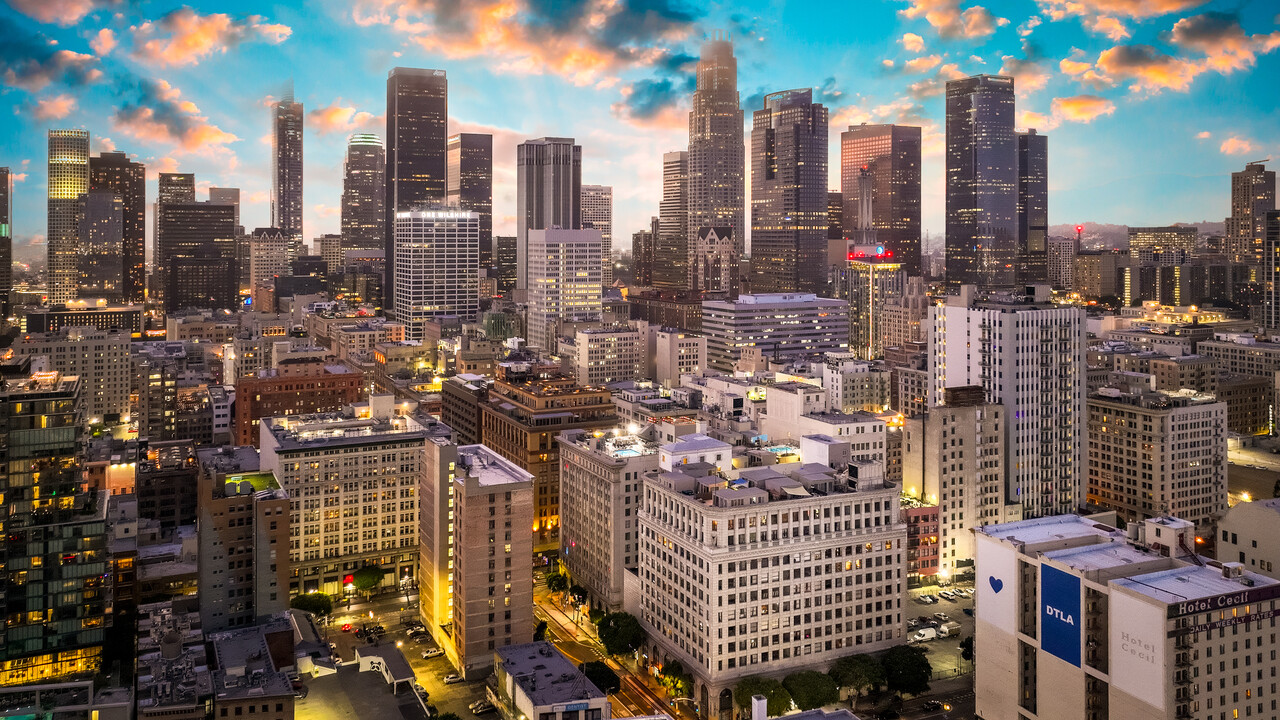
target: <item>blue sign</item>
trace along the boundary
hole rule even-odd
[[[1041,648],[1078,668],[1081,664],[1081,591],[1079,578],[1048,565],[1041,565]]]

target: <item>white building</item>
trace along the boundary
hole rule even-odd
[[[1058,236],[1049,238],[1047,249],[1047,271],[1049,283],[1055,288],[1067,290],[1075,289],[1074,272],[1077,247],[1075,238]]]
[[[871,412],[883,412],[889,409],[892,372],[881,364],[860,360],[855,353],[828,353],[822,367],[822,384],[828,395],[828,407],[833,410],[844,412],[864,411]]]
[[[494,653],[495,694],[501,707],[503,717],[535,720],[611,720],[611,704],[606,694],[585,677],[576,664],[564,655],[549,642],[540,641],[497,648]]]
[[[255,290],[261,284],[272,284],[274,279],[291,275],[289,264],[290,260],[290,238],[278,229],[265,229],[251,234],[249,242],[249,287]]]
[[[740,295],[734,300],[708,300],[703,302],[703,333],[707,338],[709,366],[715,369],[730,373],[742,349],[749,347],[760,348],[767,357],[845,351],[848,347],[848,310],[846,301],[818,297],[814,294],[794,293],[774,293],[770,294]]]
[[[459,316],[463,321],[474,321],[479,309],[479,213],[454,209],[398,211],[395,216],[394,257],[394,318],[406,326],[406,339],[423,340],[423,322],[445,315]]]
[[[649,328],[647,322],[638,320],[577,329],[571,337],[562,337],[558,343],[563,366],[575,377],[578,385],[599,386],[618,382],[639,380],[647,377]]]
[[[613,188],[609,186],[583,184],[581,188],[581,219],[583,228],[593,228],[600,231],[601,239],[602,274],[601,279],[603,287],[607,288],[613,285],[612,217],[613,199]]]
[[[100,330],[90,327],[67,327],[57,332],[21,334],[11,347],[17,357],[45,357],[49,363],[42,369],[80,377],[80,389],[84,404],[84,417],[89,423],[112,422],[129,417],[132,368],[130,356],[131,333],[127,330]]]
[[[931,335],[929,340],[930,406],[943,404],[945,388],[983,386],[987,402],[1004,404],[1008,456],[1005,465],[1006,497],[1023,505],[1024,518],[1059,514],[1079,508],[1084,500],[1084,354],[1085,340],[1084,313],[1082,308],[1047,304],[1047,287],[1039,286],[1034,302],[1020,296],[992,295],[981,301],[974,286],[962,286],[960,295],[949,297],[947,304],[930,308]]]
[[[815,383],[792,381],[778,383],[768,386],[765,397],[766,415],[761,424],[761,430],[772,439],[780,439],[790,437],[798,437],[803,434],[799,426],[801,417],[806,414],[825,412],[828,408],[828,393],[822,386]]]
[[[1155,720],[1277,717],[1274,638],[1280,583],[1234,563],[1221,563],[1194,555],[1194,534],[1191,522],[1164,516],[1129,525],[1127,533],[1075,515],[1063,515],[984,527],[976,533],[975,672],[976,716],[987,718],[1033,718],[1037,720]]]
[[[528,230],[528,331],[530,343],[547,350],[557,348],[558,324],[563,321],[572,322],[599,320],[602,308],[601,297],[601,269],[602,265],[600,231],[595,229],[575,230],[556,229],[532,230]]]
[[[705,337],[674,328],[669,328],[652,325],[649,328],[649,369],[648,376],[663,387],[670,388],[678,386],[682,375],[701,375],[707,368],[707,343]]]
[[[1216,557],[1224,562],[1238,562],[1250,571],[1280,579],[1280,498],[1240,502],[1228,510],[1217,523],[1218,535],[1216,546]]]

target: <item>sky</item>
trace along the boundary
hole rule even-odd
[[[830,188],[839,189],[838,131],[860,122],[896,122],[924,127],[923,229],[936,235],[944,228],[944,84],[951,77],[998,72],[1015,76],[1019,125],[1049,134],[1050,224],[1091,221],[1138,225],[1221,220],[1229,213],[1229,172],[1280,153],[1280,4],[1273,0],[1206,2],[1191,0],[865,0],[715,3],[678,0],[319,0],[296,4],[223,2],[186,5],[140,0],[5,0],[0,12],[0,95],[12,112],[0,112],[0,164],[15,172],[15,253],[37,253],[45,234],[46,131],[51,128],[89,129],[93,151],[122,150],[147,164],[151,201],[158,171],[195,172],[200,200],[209,186],[242,188],[242,223],[249,228],[269,225],[271,103],[290,82],[306,110],[304,238],[338,230],[344,144],[350,132],[385,132],[385,77],[392,66],[445,69],[449,79],[449,131],[494,134],[494,221],[497,234],[514,234],[515,145],[527,138],[571,135],[583,146],[583,183],[614,186],[614,247],[629,247],[629,236],[658,212],[662,153],[687,147],[687,116],[698,46],[710,32],[730,32],[735,42],[746,125],[766,92],[809,86],[831,112]]]

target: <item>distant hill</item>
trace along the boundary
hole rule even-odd
[[[1110,247],[1123,248],[1127,247],[1128,226],[1104,223],[1084,222],[1083,238],[1087,247]],[[1207,235],[1225,235],[1225,223],[1220,221],[1215,222],[1205,220],[1197,222],[1178,222],[1173,225],[1197,227],[1199,233]],[[1050,225],[1048,233],[1052,236],[1062,236],[1069,237],[1075,234],[1075,224]]]

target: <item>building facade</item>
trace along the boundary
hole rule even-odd
[[[596,185],[581,185],[581,215],[583,228],[595,228],[601,231],[602,286],[606,288],[613,286],[613,261],[612,227],[613,190],[612,186]]]
[[[848,347],[848,311],[846,302],[802,293],[740,295],[736,300],[709,300],[703,302],[702,331],[707,341],[708,365],[715,370],[731,371],[743,348],[758,347],[769,357],[846,351]]]
[[[676,151],[663,154],[663,189],[659,209],[658,224],[653,253],[652,278],[653,287],[666,290],[683,290],[691,287],[690,272],[690,239],[688,229],[689,220],[688,203],[689,199],[688,184],[688,151]]]
[[[493,168],[492,135],[476,133],[459,133],[449,137],[447,143],[447,167],[446,200],[449,206],[476,213],[479,220],[479,262],[481,268],[489,269],[494,266],[493,249]]]
[[[516,229],[516,290],[528,290],[533,286],[528,262],[531,254],[530,231],[553,229],[574,230],[582,228],[581,207],[581,164],[582,148],[571,138],[546,137],[521,143],[517,148]]]
[[[47,247],[47,280],[49,303],[58,304],[73,300],[78,296],[78,220],[79,198],[90,189],[89,154],[90,136],[87,130],[48,130]]]
[[[595,229],[568,230],[550,229],[528,231],[527,283],[528,299],[527,325],[529,342],[549,352],[558,346],[559,323],[599,320],[602,309],[600,272],[602,267],[600,231]]]
[[[473,322],[479,309],[479,250],[480,222],[478,212],[447,209],[412,210],[397,213],[395,225],[395,283],[399,290],[395,296],[395,318],[406,327],[405,338],[412,340],[422,340],[425,322],[444,316],[456,316]]]
[[[689,139],[685,177],[688,246],[696,258],[714,258],[714,262],[696,263],[692,287],[708,290],[736,292],[737,272],[728,278],[736,282],[724,287],[725,274],[705,273],[705,267],[735,267],[745,253],[743,112],[741,108],[737,86],[737,64],[731,41],[726,37],[713,35],[703,46],[695,72],[696,82],[689,119]],[[730,243],[711,246],[700,244],[703,228],[729,228]]]
[[[1266,262],[1265,238],[1267,214],[1277,210],[1275,172],[1267,169],[1263,163],[1248,163],[1243,171],[1231,173],[1231,214],[1225,222],[1227,253],[1235,263],[1262,264]]]
[[[305,115],[302,103],[294,101],[291,86],[281,100],[273,105],[272,160],[272,187],[271,226],[279,229],[289,238],[290,259],[301,254],[303,227],[303,165],[304,123]]]
[[[32,357],[41,356],[48,359],[48,370],[79,377],[85,421],[89,423],[116,422],[129,415],[132,368],[130,357],[131,334],[126,330],[98,330],[88,327],[77,327],[46,333],[31,333],[18,336],[13,345],[14,354],[19,357]]]
[[[1048,202],[1049,194],[1048,171],[1048,138],[1033,129],[1016,132],[1018,171],[1017,221],[1018,234],[1019,272],[1018,279],[1020,283],[1048,281]]]
[[[859,178],[864,169],[873,176],[872,225],[876,231],[878,242],[894,252],[907,274],[913,276],[921,274],[921,128],[891,124],[877,125],[849,126],[841,135],[841,192],[844,205],[842,220],[846,230],[860,227],[861,218],[858,188]]]
[[[110,191],[118,195],[122,203],[122,243],[121,262],[123,269],[121,300],[133,303],[141,303],[145,300],[146,280],[145,222],[146,206],[146,168],[144,164],[130,160],[124,152],[103,152],[89,160],[90,190]]]
[[[341,248],[359,250],[384,250],[386,179],[386,152],[381,138],[375,134],[357,133],[349,137],[343,169],[343,187],[340,212]]]
[[[865,361],[883,357],[886,337],[885,320],[886,307],[904,295],[906,277],[902,264],[892,255],[892,251],[883,246],[855,247],[849,251],[847,260],[837,276],[836,297],[847,301],[849,314],[849,349]]]

